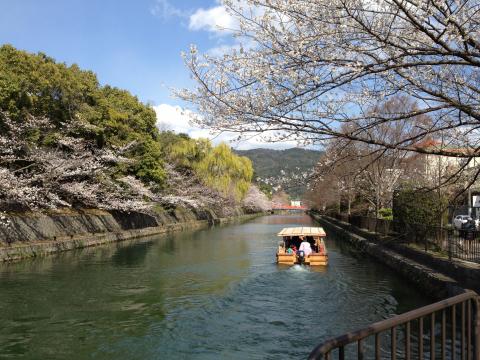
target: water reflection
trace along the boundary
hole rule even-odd
[[[243,224],[151,238],[68,253],[0,267],[0,358],[47,359],[169,359],[188,358],[201,359],[224,358],[252,359],[305,357],[314,344],[326,338],[412,308],[427,302],[400,278],[385,268],[341,245],[331,235],[327,241],[329,256],[329,267],[280,266],[275,263],[276,233],[286,226],[309,226],[312,222],[307,216],[269,216]]]
[[[119,247],[115,253],[112,257],[113,264],[122,267],[127,266],[129,267],[134,266],[138,266],[144,263],[146,256],[148,252],[148,248],[152,245],[151,241],[150,243],[139,243],[132,245],[128,247]]]

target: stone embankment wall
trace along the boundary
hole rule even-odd
[[[442,299],[463,293],[468,288],[480,292],[480,265],[458,261],[450,262],[446,259],[413,249],[405,245],[392,243],[389,239],[345,223],[332,218],[312,213],[311,216],[323,226],[329,232],[334,232],[336,236],[348,242],[357,249],[367,254],[396,271],[416,285],[419,290],[434,299]]]
[[[113,242],[176,231],[206,227],[213,224],[220,224],[235,220],[248,219],[261,214],[255,214],[243,215],[240,210],[236,211],[237,215],[229,218],[219,218],[210,210],[195,211],[179,207],[168,210],[158,207],[148,213],[134,212],[106,211],[95,209],[53,211],[48,213],[40,213],[36,212],[28,213],[10,214],[8,226],[0,226],[0,261],[10,261],[103,244]]]

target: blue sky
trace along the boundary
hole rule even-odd
[[[190,126],[188,114],[183,113],[181,101],[171,97],[171,89],[193,86],[180,54],[189,50],[191,44],[196,44],[201,52],[219,53],[224,48],[235,44],[228,31],[221,31],[219,27],[234,28],[234,21],[226,12],[219,0],[0,0],[0,44],[8,43],[20,49],[32,52],[43,52],[61,62],[76,63],[82,68],[94,71],[102,84],[108,84],[129,90],[144,102],[149,102],[155,106],[160,127],[187,133],[194,137],[211,137],[207,130]],[[255,138],[233,145],[238,148],[248,148],[265,145]],[[215,138],[217,142],[223,140],[227,141],[234,137],[226,134]]]
[[[149,0],[7,0],[0,0],[1,7],[0,18],[0,43],[10,43],[18,48],[33,52],[42,51],[62,62],[79,64],[82,68],[94,70],[103,84],[109,84],[130,90],[143,101],[150,101],[156,104],[176,102],[169,97],[168,86],[182,87],[190,84],[188,72],[183,65],[180,55],[181,50],[188,51],[190,44],[195,42],[203,51],[218,46],[227,39],[203,28],[190,29],[190,17],[201,9],[208,10],[219,5],[213,0],[172,0],[167,1]]]

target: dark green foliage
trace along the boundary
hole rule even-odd
[[[152,139],[156,140],[158,137],[158,131],[156,127],[156,115],[153,109],[141,103],[136,97],[132,96],[129,92],[108,86],[102,88],[103,98],[99,105],[102,111],[102,117],[98,119],[89,119],[91,122],[95,122],[104,129],[105,135],[110,142],[120,145],[132,140],[141,140],[143,136],[148,135],[148,140]]]
[[[134,155],[133,156],[136,160],[135,165],[132,167],[136,175],[143,180],[149,182],[153,182],[159,185],[163,184],[166,176],[163,166],[163,156],[160,143],[152,140],[146,140],[148,141],[143,141],[139,147],[135,147]]]
[[[51,58],[41,53],[34,55],[18,50],[9,45],[5,45],[0,48],[0,108],[4,111],[8,111],[11,117],[18,120],[28,114],[47,117],[57,124],[72,118],[84,105],[94,105],[100,90],[97,78],[93,72],[83,71],[76,65],[68,67],[64,64],[57,63]]]
[[[257,185],[260,191],[264,193],[268,198],[270,200],[272,199],[273,195],[273,187],[270,185],[262,182],[258,182]]]
[[[448,202],[445,197],[440,197],[437,193],[430,191],[422,191],[410,187],[406,187],[396,191],[394,195],[393,204],[393,219],[397,222],[403,224],[420,224],[423,226],[431,227],[440,226],[442,222],[442,217]]]
[[[158,141],[159,133],[156,127],[156,115],[152,108],[143,104],[127,91],[107,86],[101,87],[94,72],[81,70],[76,64],[70,66],[55,62],[52,58],[40,53],[35,55],[20,51],[9,45],[0,46],[0,110],[7,112],[14,121],[20,122],[28,115],[49,118],[53,127],[47,131],[39,129],[29,134],[30,142],[43,146],[54,146],[59,137],[68,129],[68,135],[94,140],[99,147],[121,147],[135,141],[127,156],[135,160],[132,166],[117,169],[121,173],[131,173],[148,182],[152,181],[162,186],[165,176],[162,158],[162,147]],[[80,123],[84,126],[66,126],[73,123]]]

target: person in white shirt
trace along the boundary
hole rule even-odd
[[[311,254],[312,253],[312,249],[310,243],[303,237],[301,237],[302,241],[299,248],[299,251],[303,251],[304,255],[307,256]]]

